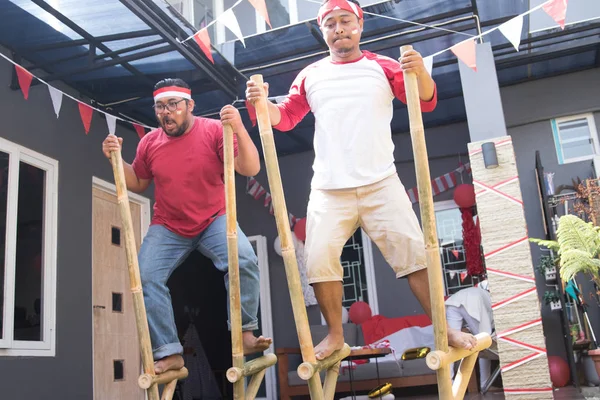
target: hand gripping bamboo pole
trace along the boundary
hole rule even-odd
[[[287,212],[274,139],[265,95],[255,104],[257,119],[271,193],[278,233],[281,241],[281,246],[295,322],[303,361],[316,364],[316,359],[303,295],[300,281],[300,277]],[[309,381],[309,392],[312,400],[323,400],[323,389],[321,385],[321,379],[319,374],[314,374]],[[263,87],[263,79],[261,74],[251,76],[251,80],[261,88]]]
[[[111,154],[111,162],[113,169],[117,194],[117,198],[122,220],[125,242],[126,254],[128,265],[131,292],[133,297],[133,303],[137,329],[140,346],[143,370],[145,374],[154,375],[154,363],[143,295],[134,233],[130,207],[121,153],[120,151],[113,151]],[[157,385],[152,385],[148,391],[148,400],[159,400],[159,393]]]
[[[234,384],[234,400],[253,400],[259,389],[266,372],[266,369],[276,364],[278,357],[274,354],[268,354],[245,363],[244,360],[242,330],[239,266],[237,220],[235,182],[233,128],[228,124],[223,126],[224,144],[224,175],[226,198],[226,222],[228,257],[228,269],[230,304],[230,317],[232,344],[232,367],[228,369],[226,375],[229,381]],[[245,384],[244,377],[253,376],[245,394]]]
[[[457,354],[464,355],[455,349],[449,353],[444,295],[442,268],[438,244],[430,174],[424,130],[420,105],[419,89],[416,73],[404,73],[404,78],[411,137],[414,156],[418,188],[421,219],[423,230],[429,282],[434,339],[437,354],[450,354],[449,357],[442,357],[443,360],[454,358]],[[453,391],[449,364],[442,361],[437,372],[438,389],[441,400],[462,398],[466,385],[463,379],[456,379],[455,384],[457,391]],[[470,359],[461,370],[461,377],[468,381],[474,364],[473,359]],[[400,53],[403,54],[407,51],[412,50],[412,46],[408,45],[400,47]],[[486,341],[487,346],[483,347],[483,343],[477,345],[483,349],[490,346]],[[476,357],[477,351],[468,352]],[[470,365],[471,370],[467,371]],[[462,393],[457,389],[462,389]]]

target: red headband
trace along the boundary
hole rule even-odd
[[[361,8],[356,4],[346,0],[329,0],[328,2],[321,6],[318,13],[317,22],[320,26],[326,15],[333,11],[338,10],[344,10],[349,11],[355,14],[359,19],[363,19],[363,12]]]
[[[169,87],[164,87],[157,90],[153,92],[154,99],[155,101],[162,98],[169,97],[181,97],[187,99],[191,99],[191,90],[182,87],[174,86],[167,86]]]

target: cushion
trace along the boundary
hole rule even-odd
[[[357,336],[358,330],[357,325],[351,323],[343,324],[344,338],[345,342],[350,346],[357,346]],[[313,343],[315,346],[323,340],[327,336],[328,332],[328,327],[325,325],[311,325],[310,327]]]

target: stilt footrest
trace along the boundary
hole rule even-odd
[[[300,378],[304,380],[309,380],[312,376],[321,371],[326,370],[336,365],[340,361],[345,358],[350,354],[351,350],[349,345],[345,343],[342,349],[338,350],[333,353],[327,358],[323,360],[312,363],[308,362],[304,362],[298,366],[297,372]]]
[[[174,380],[178,380],[185,379],[188,375],[188,370],[184,367],[179,370],[169,370],[163,373],[158,375],[146,374],[142,374],[138,379],[138,384],[140,388],[145,389],[149,389],[153,385],[157,385],[164,384],[170,382]]]
[[[266,369],[276,364],[277,362],[277,356],[271,353],[258,358],[252,360],[244,364],[243,368],[232,367],[228,369],[226,375],[229,382],[233,383],[237,382],[245,377],[254,375],[261,371]]]
[[[490,347],[492,343],[492,340],[490,335],[486,333],[480,333],[475,336],[477,340],[477,344],[473,349],[469,350],[453,348],[450,348],[448,352],[438,351],[437,350],[429,353],[426,358],[426,362],[428,367],[433,370],[437,370],[450,365],[451,364]]]

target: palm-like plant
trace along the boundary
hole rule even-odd
[[[531,238],[530,241],[550,249],[556,252],[559,259],[560,271],[561,278],[564,282],[568,282],[581,272],[586,273],[590,273],[597,285],[600,285],[600,259],[597,258],[600,254],[600,227],[596,227],[590,222],[586,222],[574,215],[565,215],[560,218],[557,233],[557,241],[553,241]]]

